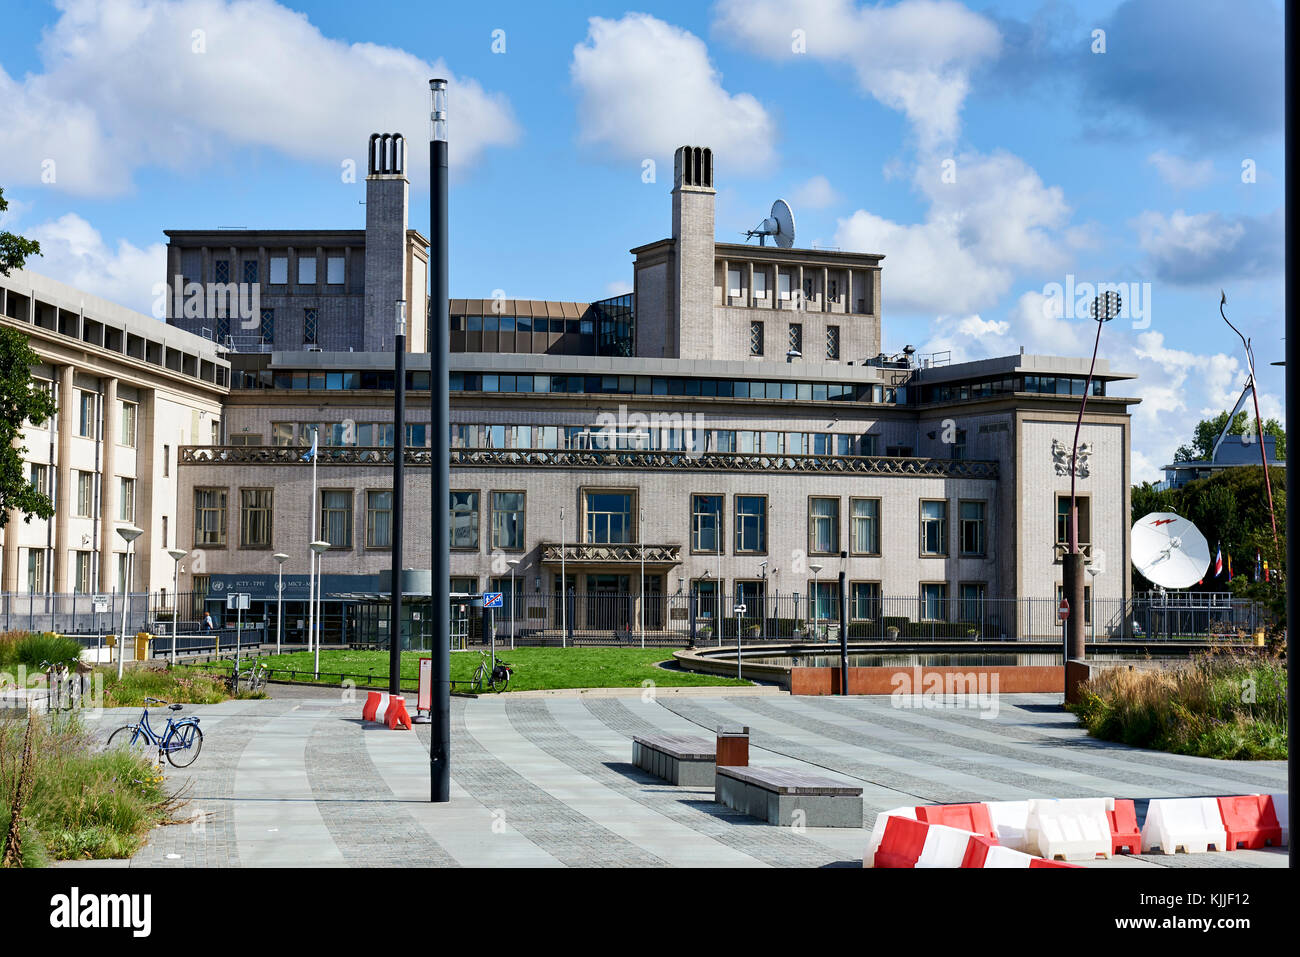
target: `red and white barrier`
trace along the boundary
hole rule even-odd
[[[1111,830],[1107,804],[1113,804],[1113,799],[1083,799],[1031,800],[1027,821],[1029,850],[1049,860],[1061,857],[1067,860],[1092,860],[1099,856],[1109,859],[1112,854]]]
[[[1179,799],[1154,799],[1150,801],[1141,834],[1142,852],[1151,853],[1157,846],[1162,854],[1173,854],[1180,848],[1189,853],[1205,853],[1211,848],[1218,852],[1227,849],[1227,834],[1217,800],[1213,798],[1183,798]]]
[[[892,817],[900,817],[916,821],[916,809],[912,807],[903,807],[880,813],[876,818],[864,857],[863,864],[865,868],[874,867],[875,855],[883,840],[887,822]]]
[[[404,699],[399,695],[370,691],[363,709],[363,720],[386,724],[389,729],[401,727],[411,730],[411,723]]]

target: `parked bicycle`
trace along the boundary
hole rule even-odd
[[[152,728],[149,721],[149,704],[168,705],[168,709],[174,713],[183,709],[182,704],[170,704],[160,699],[146,697],[140,720],[133,724],[127,724],[115,730],[109,737],[107,746],[127,748],[143,756],[157,748],[159,763],[165,755],[169,763],[178,768],[188,767],[197,757],[201,749],[203,739],[198,717],[175,718],[174,714],[168,716],[166,725],[161,734]]]
[[[232,695],[238,693],[241,685],[245,691],[252,693],[265,691],[266,687],[269,682],[270,667],[261,663],[254,663],[236,673],[232,665],[232,673],[226,680],[229,691]]]
[[[488,653],[480,651],[481,660],[471,680],[471,687],[474,693],[481,693],[485,684],[494,692],[498,693],[506,690],[513,673],[513,667],[498,657],[494,667]]]

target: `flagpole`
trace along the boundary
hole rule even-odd
[[[318,557],[315,551],[309,548],[309,580],[308,653],[313,650],[315,638],[316,578],[315,568]],[[317,516],[316,500],[317,494],[317,455],[319,431],[317,427],[313,432],[312,446],[309,452],[312,465],[312,491],[309,505],[311,533],[308,544],[317,540],[316,528]]]

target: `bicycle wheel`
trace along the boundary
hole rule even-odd
[[[510,678],[510,673],[506,672],[505,678],[493,678],[490,683],[490,688],[497,693],[504,692],[508,685]]]
[[[106,749],[118,748],[126,750],[135,755],[144,758],[152,759],[156,748],[138,725],[125,725],[113,731],[108,739]]]
[[[481,664],[476,670],[471,680],[471,688],[474,693],[482,693],[484,680],[486,668]]]
[[[201,749],[203,739],[201,731],[197,725],[187,724],[177,728],[166,751],[167,760],[175,767],[179,768],[188,767],[197,757]]]

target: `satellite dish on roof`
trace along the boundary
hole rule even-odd
[[[781,198],[774,202],[769,216],[754,229],[746,232],[746,238],[759,237],[761,246],[765,245],[766,237],[772,236],[777,247],[789,249],[793,246],[795,229],[793,215],[789,205]]]
[[[1146,515],[1133,525],[1131,536],[1134,564],[1143,575],[1156,585],[1170,589],[1187,588],[1203,579],[1210,562],[1210,552],[1207,541],[1190,520],[1169,512],[1157,512]]]

